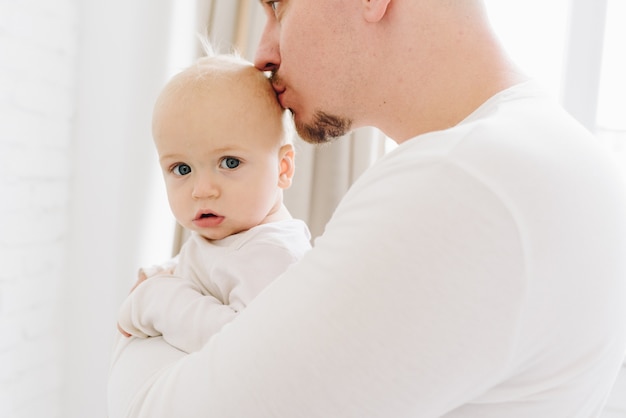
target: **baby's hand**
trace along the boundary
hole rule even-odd
[[[128,338],[132,336],[132,335],[128,333],[121,327],[119,323],[118,322],[117,327],[118,331],[125,337]]]
[[[141,283],[150,278],[160,275],[173,275],[176,265],[173,261],[162,265],[158,265],[147,268],[143,268],[139,269],[138,273],[138,277],[137,281],[131,289],[130,292],[136,289]]]
[[[152,277],[147,275],[144,269],[140,269],[138,272],[138,278],[136,282],[132,287],[129,293],[131,293],[142,283],[150,277]]]
[[[138,277],[139,281],[138,283],[143,281],[149,278],[154,277],[158,275],[173,275],[177,264],[173,259],[163,264],[151,266],[146,268],[141,268],[138,273]]]

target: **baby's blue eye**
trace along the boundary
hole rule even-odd
[[[227,169],[233,169],[237,168],[240,164],[240,160],[236,158],[232,157],[224,157],[220,162],[220,168]]]
[[[172,171],[174,174],[183,176],[187,175],[192,171],[190,166],[186,164],[182,163],[180,163],[175,166],[174,167]]]

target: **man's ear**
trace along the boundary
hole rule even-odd
[[[380,21],[384,16],[391,1],[392,0],[362,0],[363,7],[363,14],[367,22],[374,23]]]
[[[295,163],[294,159],[295,155],[294,149],[292,144],[288,144],[281,146],[279,152],[279,156],[280,160],[279,165],[280,172],[279,170],[278,186],[283,189],[286,189],[291,186],[294,174],[295,168]]]

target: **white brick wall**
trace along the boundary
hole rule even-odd
[[[62,359],[63,337],[61,326],[61,291],[66,271],[70,174],[70,151],[74,96],[73,86],[76,46],[76,6],[72,0],[0,0],[0,418],[61,417],[61,399],[63,380]]]

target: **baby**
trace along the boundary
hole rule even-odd
[[[310,233],[305,223],[292,217],[283,203],[283,190],[290,187],[294,173],[294,149],[290,139],[288,123],[267,77],[243,59],[230,55],[217,55],[203,58],[174,77],[165,87],[156,102],[153,115],[153,136],[164,178],[171,210],[178,222],[191,233],[176,259],[159,267],[140,271],[139,280],[121,307],[117,326],[125,336],[146,337],[162,335],[169,344],[185,352],[197,351],[270,283],[310,249]]]

